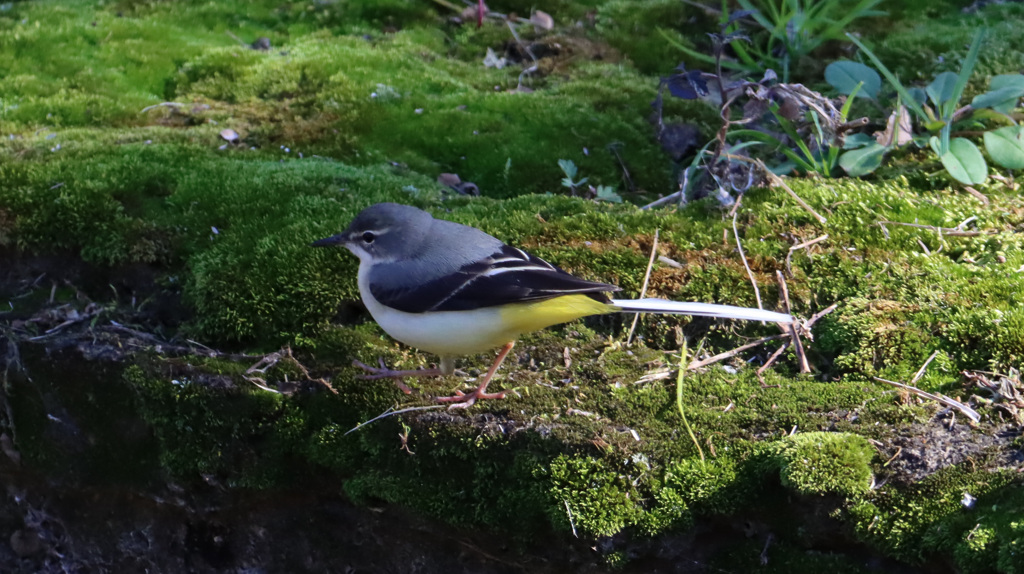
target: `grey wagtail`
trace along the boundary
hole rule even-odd
[[[344,232],[312,243],[313,247],[343,245],[360,259],[357,282],[362,301],[376,322],[395,340],[440,356],[439,368],[403,371],[372,367],[356,362],[372,379],[452,375],[455,357],[498,348],[502,349],[474,392],[436,399],[466,408],[479,399],[504,398],[505,392],[485,393],[488,384],[520,335],[591,315],[621,312],[681,314],[787,323],[793,322],[791,316],[770,311],[704,303],[676,302],[652,298],[633,300],[610,299],[605,293],[621,290],[613,285],[580,279],[543,260],[511,246],[475,228],[435,218],[421,209],[392,203],[380,203],[362,210]],[[410,389],[400,382],[399,386],[408,393]]]

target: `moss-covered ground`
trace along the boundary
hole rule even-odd
[[[309,249],[309,242],[341,230],[361,208],[383,201],[407,203],[488,232],[584,277],[619,284],[626,296],[638,296],[656,232],[662,254],[682,266],[654,265],[648,296],[757,306],[728,212],[712,199],[647,211],[636,207],[675,190],[678,169],[656,139],[650,114],[660,78],[686,58],[668,42],[704,46],[715,17],[679,1],[589,0],[546,2],[553,30],[518,25],[519,42],[500,19],[459,24],[444,3],[404,0],[330,2],[71,0],[0,3],[0,344],[5,362],[0,444],[35,472],[77,481],[279,492],[327,483],[361,506],[396,505],[431,520],[497,533],[524,547],[542,540],[591,541],[603,568],[636,568],[687,533],[719,533],[700,552],[680,551],[702,572],[866,572],[882,563],[924,571],[1024,573],[1024,494],[1021,425],[1009,410],[980,405],[981,423],[874,379],[908,382],[933,357],[914,386],[966,402],[976,393],[961,372],[1010,373],[1024,364],[1024,201],[1011,173],[978,187],[987,204],[951,182],[932,155],[899,153],[869,179],[787,178],[790,188],[828,219],[822,224],[779,189],[753,188],[736,211],[735,228],[766,308],[782,309],[776,271],[784,273],[794,314],[805,319],[836,304],[804,340],[813,373],[801,375],[792,349],[760,378],[756,373],[779,341],[675,378],[683,339],[700,359],[779,332],[774,326],[646,316],[628,346],[629,317],[592,318],[523,337],[493,385],[510,395],[463,410],[415,409],[350,430],[390,409],[433,406],[430,397],[470,387],[465,378],[414,381],[410,397],[383,381],[359,380],[353,359],[415,369],[437,360],[389,340],[358,304],[355,258],[339,250]],[[1010,3],[962,13],[963,2],[899,2],[886,16],[856,23],[857,32],[908,83],[956,69],[977,26],[992,30],[969,90],[982,91],[988,76],[1024,69],[1024,6]],[[617,187],[622,205],[568,196],[558,159],[571,159],[590,183]],[[717,129],[717,109],[666,100],[665,121],[689,121],[709,140]],[[481,197],[457,195],[434,181],[446,171],[478,185]],[[528,16],[533,3],[494,0],[491,10]],[[808,63],[800,81],[826,91],[819,67]],[[476,375],[492,356],[465,357],[459,365]],[[246,370],[274,351],[282,354],[264,372]],[[504,68],[483,65],[488,48],[508,60]],[[792,247],[826,234],[828,238],[805,249]]]

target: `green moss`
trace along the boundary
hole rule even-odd
[[[958,72],[974,32],[981,25],[989,28],[987,40],[981,51],[974,78],[978,88],[987,87],[981,79],[992,75],[1018,72],[1023,62],[1021,56],[1024,45],[1018,35],[1010,32],[1024,15],[1020,7],[1012,5],[989,5],[978,10],[977,14],[966,16],[953,11],[940,13],[936,19],[908,18],[904,25],[888,28],[887,33],[871,42],[872,50],[905,82],[921,81],[927,84],[941,71]]]
[[[1024,502],[1018,478],[1013,472],[991,472],[971,469],[971,463],[958,467],[948,468],[913,485],[891,485],[875,491],[852,506],[850,511],[859,536],[883,549],[888,554],[907,561],[921,561],[932,553],[952,552],[960,568],[967,572],[1019,572],[1022,539],[1019,518]],[[969,508],[964,504],[965,493],[977,499]],[[975,528],[984,530],[979,541],[974,541]],[[995,562],[987,560],[997,555]]]
[[[780,467],[779,473],[783,485],[799,494],[808,495],[836,494],[850,498],[867,492],[871,484],[872,471],[870,463],[876,451],[863,436],[847,433],[812,432],[794,435],[778,443],[775,449],[776,460]]]
[[[701,14],[691,6],[670,0],[643,1],[639,0],[617,0],[603,3],[597,12],[596,29],[608,42],[627,55],[638,68],[645,73],[667,75],[680,61],[688,58],[675,48],[658,32],[662,29],[676,41],[685,45],[689,43],[677,30],[690,26],[712,26],[707,20],[694,24],[693,19],[700,19]]]
[[[556,504],[551,504],[552,520],[567,526],[589,537],[611,536],[637,521],[641,513],[636,501],[636,493],[626,480],[600,460],[592,457],[563,456],[552,461],[549,466],[547,479],[551,482],[550,492],[553,502],[562,501],[566,507],[565,512],[559,512]]]

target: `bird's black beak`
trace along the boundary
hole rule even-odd
[[[339,245],[346,243],[349,239],[349,233],[344,232],[312,242],[309,246],[316,247],[327,247]]]

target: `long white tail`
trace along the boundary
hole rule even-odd
[[[791,315],[757,309],[715,304],[692,302],[678,302],[655,298],[647,298],[632,300],[613,299],[611,303],[626,312],[669,314],[677,314],[773,322],[782,323],[793,323],[793,319]]]

